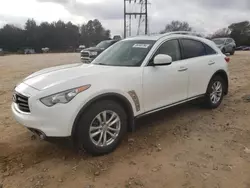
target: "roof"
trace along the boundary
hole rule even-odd
[[[175,38],[188,38],[200,41],[204,43],[208,44],[212,47],[217,51],[218,49],[216,47],[215,43],[212,41],[203,37],[198,36],[198,34],[197,33],[182,31],[178,32],[172,32],[163,34],[153,35],[138,36],[125,39],[126,40],[152,40],[156,41],[164,37]]]
[[[173,37],[174,36],[178,37],[182,36],[182,37],[186,36],[190,36],[198,38],[202,38],[203,37],[198,37],[198,34],[193,32],[179,31],[175,31],[177,32],[170,32],[163,34],[149,35],[139,36],[127,38],[124,40],[156,40],[154,41],[158,40],[163,37],[169,36]]]
[[[230,39],[235,40],[233,38],[229,37],[220,37],[222,38],[219,37],[217,38],[213,38],[212,40],[220,39],[221,40],[225,40]]]
[[[230,38],[222,37],[221,38],[219,37],[217,38],[213,38],[212,40],[216,39],[220,39],[225,40]]]

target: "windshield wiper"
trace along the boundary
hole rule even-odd
[[[102,63],[98,63],[95,65],[104,65],[109,66],[106,64]]]

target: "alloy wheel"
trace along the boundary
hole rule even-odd
[[[210,94],[210,99],[213,104],[217,104],[220,100],[222,96],[223,89],[222,88],[222,83],[220,81],[216,81],[212,86],[212,92]]]
[[[120,132],[121,128],[121,121],[119,116],[113,111],[107,110],[98,114],[93,120],[90,126],[89,133],[90,138],[93,144],[94,144],[99,147],[103,147],[108,146],[114,142],[118,136]]]

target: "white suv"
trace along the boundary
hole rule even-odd
[[[134,130],[134,120],[142,116],[198,98],[203,98],[207,107],[214,108],[219,106],[223,98],[228,92],[228,66],[229,58],[222,54],[213,42],[185,32],[173,32],[158,36],[145,36],[126,39],[119,42],[107,49],[90,64],[73,64],[44,69],[29,76],[16,87],[13,97],[12,110],[17,121],[44,139],[52,137],[70,137],[77,148],[84,149],[88,152],[97,155],[108,153],[114,150],[119,144],[127,130]]]

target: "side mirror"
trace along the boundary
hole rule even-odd
[[[163,54],[159,54],[155,56],[154,61],[154,65],[170,65],[172,62],[172,57],[168,55]]]

